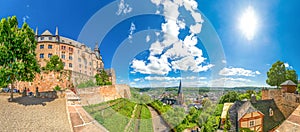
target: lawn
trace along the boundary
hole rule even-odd
[[[106,128],[110,131],[124,131],[124,130],[126,126],[129,122],[131,118],[132,113],[134,109],[135,105],[137,105],[136,110],[134,113],[134,118],[129,126],[128,131],[153,132],[151,114],[147,106],[143,104],[137,104],[128,100],[129,99],[116,99],[118,100],[114,100],[98,104],[87,106],[83,108],[96,120]]]

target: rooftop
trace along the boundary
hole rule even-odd
[[[284,82],[280,85],[283,86],[297,86],[293,81],[289,80],[288,80]]]

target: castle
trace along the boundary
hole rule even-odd
[[[69,70],[73,72],[81,73],[90,76],[94,76],[99,70],[104,69],[104,64],[102,60],[98,46],[98,44],[96,44],[94,50],[92,50],[84,44],[68,38],[59,35],[58,28],[56,28],[56,31],[54,36],[49,30],[44,31],[41,35],[38,34],[38,30],[36,30],[35,34],[37,42],[36,55],[36,57],[38,61],[41,66],[42,67],[46,66],[48,60],[50,60],[51,56],[56,55],[58,55],[63,62],[65,70]]]
[[[94,77],[100,70],[104,70],[104,64],[101,57],[97,42],[95,46],[94,50],[88,47],[84,44],[66,37],[60,36],[59,32],[57,27],[54,36],[49,30],[45,30],[42,34],[38,34],[38,29],[36,29],[35,34],[35,38],[37,42],[37,46],[35,51],[37,60],[41,67],[45,67],[50,58],[55,55],[59,56],[62,61],[64,65],[64,71],[59,73],[51,72],[49,75],[49,72],[41,72],[40,74],[36,74],[36,76],[33,82],[18,82],[17,86],[19,90],[23,90],[25,87],[30,89],[30,91],[34,91],[38,86],[40,91],[51,91],[57,85],[64,89],[64,88],[68,88],[73,87],[72,85],[76,86],[81,83],[90,80],[95,81]],[[115,73],[113,69],[105,70],[109,76],[109,79],[112,83],[114,85],[116,81]]]

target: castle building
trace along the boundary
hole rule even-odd
[[[88,76],[94,76],[97,72],[99,70],[104,69],[104,64],[102,60],[98,46],[98,44],[96,44],[94,50],[92,50],[84,44],[66,37],[61,36],[59,35],[58,28],[56,28],[56,31],[54,36],[49,30],[44,31],[41,35],[38,34],[38,30],[36,30],[35,34],[37,42],[36,55],[36,57],[41,67],[45,67],[47,63],[53,55],[58,55],[61,59],[63,61],[64,67],[65,70],[69,70],[73,72],[84,74]]]

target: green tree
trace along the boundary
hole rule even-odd
[[[102,70],[97,74],[95,76],[97,85],[99,86],[106,85],[111,85],[111,82],[109,81],[109,77],[105,71],[103,70]]]
[[[40,68],[38,63],[36,57],[35,51],[37,43],[35,39],[34,31],[29,27],[27,23],[24,23],[20,29],[18,26],[18,22],[16,16],[11,17],[6,18],[8,19],[3,18],[0,23],[0,78],[1,82],[5,82],[12,85],[11,89],[15,89],[13,84],[17,81],[32,81],[35,77],[35,73],[40,72]],[[11,90],[11,94],[10,101],[12,101],[13,97],[13,90]]]
[[[230,130],[231,126],[231,123],[229,119],[229,114],[228,112],[225,119],[224,130],[225,131]]]
[[[50,58],[50,61],[47,62],[45,69],[51,71],[59,72],[63,70],[64,68],[63,62],[62,61],[59,57],[58,55],[55,55]]]
[[[219,104],[223,104],[227,102],[234,102],[238,100],[240,100],[238,93],[234,91],[231,91],[222,96],[220,100],[219,99]]]
[[[286,73],[286,80],[290,80],[294,82],[296,84],[298,84],[298,76],[295,70],[287,70]]]
[[[277,86],[278,89],[280,85],[280,84],[284,82],[285,80],[286,82],[286,68],[283,62],[279,61],[278,61],[274,63],[267,73],[268,80],[267,78],[266,83],[270,85],[271,86]]]

